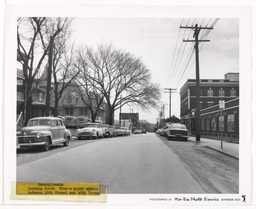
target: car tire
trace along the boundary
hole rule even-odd
[[[69,146],[70,142],[70,136],[68,136],[67,135],[66,140],[63,144],[65,146]]]
[[[44,144],[43,149],[45,151],[48,151],[50,146],[50,140],[48,136],[45,142],[45,146]]]

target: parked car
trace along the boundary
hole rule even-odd
[[[89,120],[87,117],[83,116],[79,116],[77,117],[76,118],[76,127],[78,128],[82,128],[86,122],[87,124]]]
[[[189,137],[188,135],[188,131],[185,125],[184,124],[176,123],[171,123],[173,124],[169,125],[167,130],[166,131],[166,135],[168,139],[174,139],[187,141]]]
[[[102,124],[103,134],[104,137],[113,137],[114,135],[115,134],[113,129],[112,126],[111,126],[107,124]]]
[[[102,125],[98,123],[85,123],[83,128],[79,129],[77,129],[77,131],[76,135],[79,140],[84,138],[88,139],[92,139],[103,138],[103,132]]]
[[[124,136],[126,136],[130,135],[131,132],[130,131],[127,127],[120,127],[120,128],[122,131]]]
[[[124,136],[125,134],[125,130],[121,128],[117,128],[116,131],[117,136]]]
[[[143,129],[142,132],[144,134],[148,133],[147,132],[146,129]]]
[[[117,130],[115,126],[113,125],[109,125],[109,128],[112,133],[113,133],[113,137],[116,137],[117,135]]]
[[[75,128],[76,128],[76,123],[77,121],[75,116],[65,116],[65,118],[64,123],[66,127]]]
[[[44,149],[42,150],[48,151],[50,146],[53,145],[60,144],[64,143],[64,146],[68,146],[71,139],[71,134],[69,130],[67,130],[63,122],[60,118],[54,117],[36,117],[38,118],[33,118],[28,121],[27,127],[22,128],[21,132],[17,132],[18,144],[19,147],[36,147],[40,146]]]
[[[139,129],[135,129],[134,134],[141,134],[143,132]]]
[[[164,126],[161,130],[160,135],[163,136],[167,136],[166,130],[169,128],[169,125]]]

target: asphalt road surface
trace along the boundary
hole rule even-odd
[[[164,137],[160,137],[153,133],[134,135],[124,137],[108,138],[93,140],[72,140],[70,147],[63,147],[61,146],[53,147],[47,152],[42,152],[38,149],[26,151],[19,151],[17,155],[17,182],[56,183],[98,183],[108,186],[108,193],[115,194],[170,193],[187,194],[214,193],[234,193],[238,192],[238,162],[234,159],[230,159],[204,147],[195,147],[195,143],[191,142],[187,142],[167,141]],[[208,176],[212,168],[215,172]]]

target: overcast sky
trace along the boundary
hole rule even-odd
[[[215,79],[213,78],[223,79],[225,74],[229,72],[239,72],[239,23],[238,19],[197,19],[193,18],[189,19],[159,18],[75,18],[72,25],[72,38],[78,46],[82,44],[93,47],[101,43],[112,43],[114,47],[131,53],[140,58],[152,74],[152,81],[160,84],[162,91],[164,93],[164,88],[173,88],[177,89],[177,93],[172,93],[172,115],[180,116],[180,107],[179,90],[186,80],[195,78],[195,67],[193,47],[193,43],[182,42],[183,39],[193,39],[193,31],[190,29],[180,29],[180,25],[187,26],[198,24],[204,26],[208,26],[215,25],[212,31],[201,30],[199,34],[211,41],[200,44],[200,78],[209,79]],[[160,113],[154,109],[149,112],[145,112],[134,107],[132,111],[140,113],[140,119],[144,119],[155,124]],[[165,104],[165,116],[169,117],[169,94],[162,93],[161,103],[159,105]],[[132,110],[128,107],[122,108],[122,112],[131,112]],[[118,113],[116,113],[114,118],[118,118]]]

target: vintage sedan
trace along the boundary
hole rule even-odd
[[[170,139],[182,140],[187,141],[189,137],[188,135],[188,131],[185,125],[183,124],[177,123],[173,123],[169,125],[165,132],[167,138]]]
[[[85,123],[83,128],[79,129],[77,129],[76,135],[78,140],[85,138],[86,139],[92,139],[103,138],[103,132],[102,125],[98,123]]]
[[[43,150],[48,151],[50,146],[52,145],[63,144],[64,146],[68,146],[71,139],[71,134],[69,130],[67,130],[62,120],[62,119],[55,117],[36,117],[38,118],[33,118],[28,121],[27,127],[22,128],[21,132],[17,132],[18,144],[19,147],[35,147],[39,146],[43,148]]]

